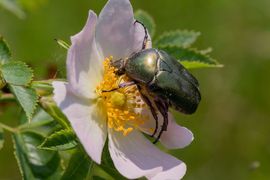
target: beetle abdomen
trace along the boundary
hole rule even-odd
[[[164,98],[168,100],[172,107],[177,110],[187,114],[191,114],[195,112],[200,101],[201,97],[198,87],[198,83],[196,79],[178,62],[173,58],[163,51],[159,51],[160,58],[158,64],[158,72],[152,82],[148,86],[149,90],[159,96]]]
[[[173,108],[179,111],[187,114],[191,114],[195,112],[199,103],[201,98],[198,89],[192,84],[182,77],[177,76],[173,73],[171,73],[166,71],[162,71],[157,74],[155,79],[154,80],[154,81],[149,84],[149,90],[159,96],[164,98],[168,100]]]

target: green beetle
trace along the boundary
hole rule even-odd
[[[187,114],[191,114],[195,112],[201,99],[198,82],[195,77],[190,74],[179,62],[164,51],[152,48],[150,49],[145,49],[147,38],[147,31],[145,27],[146,36],[141,51],[133,54],[130,57],[113,62],[112,65],[118,69],[118,75],[125,74],[134,82],[122,84],[118,87],[122,87],[127,85],[136,84],[140,92],[145,103],[149,106],[154,118],[156,121],[156,127],[152,137],[157,133],[158,127],[158,120],[157,111],[159,111],[163,117],[164,120],[161,129],[154,142],[155,144],[161,136],[162,132],[167,130],[168,120],[168,108],[171,107],[180,112]]]
[[[130,57],[124,60],[124,65],[121,69],[127,76],[133,80],[140,86],[146,87],[149,92],[163,98],[167,99],[171,106],[172,106],[177,110],[187,114],[191,114],[195,112],[200,101],[200,93],[198,87],[198,82],[180,63],[170,56],[164,51],[155,49],[147,49],[137,53]]]

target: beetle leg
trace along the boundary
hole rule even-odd
[[[144,29],[145,34],[142,47],[142,51],[144,49],[146,49],[147,42],[148,40],[148,36],[147,29],[143,23],[137,20],[135,20],[134,24],[138,23],[142,25]]]
[[[149,137],[155,137],[153,136],[157,133],[158,127],[158,117],[156,111],[151,102],[149,98],[145,95],[143,93],[140,86],[138,84],[137,87],[140,93],[143,100],[148,106],[150,109],[152,115],[155,120],[155,128],[153,134]]]
[[[153,106],[152,105],[152,104],[148,97],[142,94],[141,95],[144,101],[148,106],[150,109],[152,115],[155,120],[155,128],[153,134],[149,137],[155,137],[153,136],[157,133],[158,127],[158,117],[156,112]]]
[[[159,140],[163,132],[167,130],[168,122],[168,105],[167,103],[163,101],[158,99],[159,100],[155,100],[155,103],[160,113],[162,114],[163,118],[163,123],[161,127],[161,129],[157,137],[153,143],[156,144]]]

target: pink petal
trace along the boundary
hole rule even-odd
[[[185,164],[181,161],[161,151],[157,148],[149,141],[138,131],[134,130],[128,136],[124,136],[120,133],[114,131],[109,133],[109,151],[115,166],[120,173],[127,178],[133,179],[138,178],[145,176],[149,178],[157,178],[162,177],[165,179],[164,177],[169,177],[173,179],[179,179],[185,174],[186,168]]]
[[[187,146],[192,142],[194,138],[192,132],[185,127],[183,127],[177,124],[172,114],[170,112],[168,117],[169,119],[167,130],[166,132],[165,130],[161,136],[160,141],[166,148],[170,149],[174,149],[183,148]],[[151,113],[148,109],[143,109],[143,114],[147,116],[147,119],[143,125],[141,126],[141,130],[146,133],[150,135],[151,134],[152,136],[152,131],[149,130],[155,128],[155,121]],[[161,126],[163,122],[163,117],[159,114],[158,119],[159,117],[159,128],[157,132],[159,132],[161,128]]]
[[[102,74],[103,64],[102,66],[103,57],[101,57],[97,49],[95,41],[95,32],[97,17],[94,12],[90,11],[88,19],[82,31],[75,35],[71,37],[72,45],[68,51],[67,62],[67,72],[69,84],[72,92],[78,96],[88,98],[94,98],[96,95],[94,91],[96,87],[102,78]]]
[[[67,117],[71,124],[81,143],[89,155],[95,162],[100,163],[101,161],[101,156],[104,145],[106,140],[107,132],[106,122],[105,118],[101,109],[97,107],[97,105],[87,99],[83,99],[74,95],[74,94],[70,92],[66,83],[58,81],[53,82],[54,92],[54,99],[58,106],[63,112]]]
[[[179,126],[175,121],[171,113],[169,113],[169,122],[167,131],[163,133],[160,139],[161,143],[167,148],[170,149],[174,149],[183,148],[189,145],[193,140],[194,139],[193,134],[190,130],[185,127]]]
[[[142,47],[143,39],[145,35],[143,28],[138,23],[134,24],[135,21],[131,4],[130,4],[129,0],[109,0],[99,15],[96,33],[96,39],[98,46],[103,53],[104,56],[107,57],[113,55],[114,59],[118,59],[127,57],[131,54],[139,51]]]
[[[169,168],[167,169],[163,167],[164,168],[162,172],[155,174],[147,176],[148,179],[155,180],[177,180],[182,179],[186,172],[186,168],[187,170],[185,163],[183,163],[184,162],[177,160],[182,163],[172,168]]]

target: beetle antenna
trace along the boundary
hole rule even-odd
[[[142,25],[144,29],[145,34],[142,46],[142,50],[146,48],[147,43],[148,39],[148,34],[147,29],[143,23],[137,20],[135,20],[134,24],[138,23]]]

